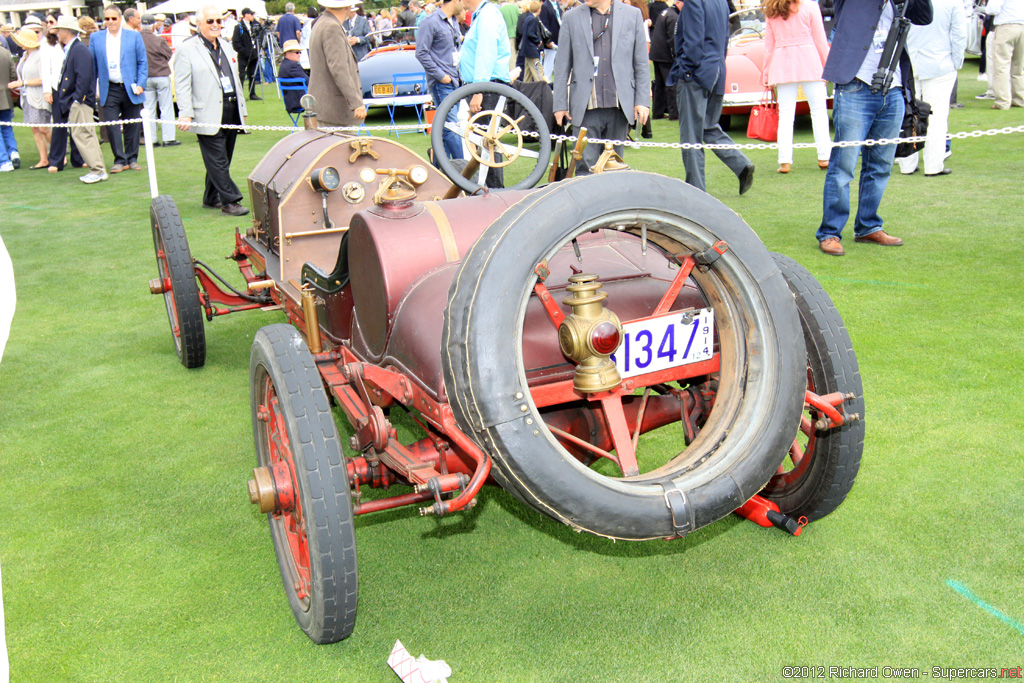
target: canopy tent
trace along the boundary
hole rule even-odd
[[[148,9],[146,13],[153,14],[163,13],[167,15],[189,13],[194,13],[207,4],[209,0],[167,0]],[[266,5],[264,0],[214,0],[213,4],[225,11],[232,10],[239,12],[244,8],[248,7],[261,16],[266,16]]]

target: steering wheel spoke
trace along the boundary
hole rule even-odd
[[[436,162],[447,176],[463,191],[472,194],[483,188],[491,169],[502,169],[524,157],[533,163],[520,165],[531,169],[524,179],[508,187],[512,189],[527,189],[536,185],[544,176],[550,159],[551,147],[547,142],[550,132],[540,111],[532,101],[516,89],[500,83],[473,83],[457,89],[438,105],[434,119],[446,122],[441,126],[433,126],[431,133],[431,144]],[[480,171],[467,178],[445,153],[444,138],[446,133],[458,136],[471,157],[481,165]],[[451,111],[469,110],[461,105],[479,94],[495,94],[493,109],[485,109],[461,119],[459,123],[447,120]],[[528,119],[533,119],[541,143],[537,152],[524,149],[526,141],[521,125]],[[514,104],[518,113],[515,119],[505,108]]]

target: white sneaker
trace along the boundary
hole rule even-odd
[[[9,157],[14,169],[19,169],[21,164],[20,154],[17,150],[13,150],[15,151],[10,152]]]
[[[6,162],[0,165],[0,172],[12,172],[15,170],[14,165],[10,162]]]
[[[995,99],[994,94],[990,92],[986,92],[986,93],[976,96],[976,99],[983,100],[988,100]]]
[[[107,180],[108,177],[106,173],[98,174],[93,173],[89,173],[85,175],[80,177],[81,181],[86,184],[92,184]]]
[[[984,82],[988,81],[988,77],[984,74],[978,74],[977,79],[977,81]]]

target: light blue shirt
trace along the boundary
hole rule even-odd
[[[460,68],[461,80],[465,83],[483,82],[498,80],[508,84],[510,77],[508,65],[511,57],[507,28],[501,12],[492,2],[484,1],[473,14],[470,28],[465,38],[461,54]]]

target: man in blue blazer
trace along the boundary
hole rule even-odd
[[[89,49],[92,55],[99,84],[99,103],[102,108],[104,121],[113,121],[139,118],[144,100],[144,87],[148,78],[148,65],[146,49],[140,33],[122,28],[121,10],[111,4],[103,10],[107,29],[91,35]],[[141,128],[141,123],[110,126],[108,134],[115,159],[109,173],[117,173],[128,168],[132,170],[142,170],[137,161]]]
[[[677,21],[675,37],[675,59],[665,84],[676,88],[681,143],[733,144],[731,138],[724,132],[719,123],[725,93],[725,61],[729,29],[729,8],[726,0],[685,0]],[[740,150],[715,149],[714,153],[739,177],[739,195],[747,192],[753,183],[754,165]],[[686,174],[685,181],[705,192],[704,149],[684,148],[681,152]]]
[[[894,15],[893,3],[883,0],[835,0],[835,32],[822,78],[834,83],[833,118],[836,142],[897,138],[901,130],[905,111],[905,99],[912,91],[911,85],[913,76],[909,57],[905,52],[900,55],[898,68],[887,91],[872,92],[871,83],[877,70]],[[862,156],[858,206],[854,227],[855,241],[883,246],[902,246],[902,240],[884,232],[878,211],[892,168],[897,146],[889,145],[833,147],[823,190],[823,218],[816,234],[822,253],[842,257],[841,233],[850,215],[850,190],[858,155]],[[913,24],[926,25],[932,21],[931,0],[906,0],[906,16]]]

